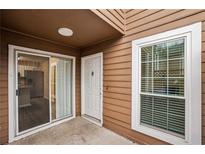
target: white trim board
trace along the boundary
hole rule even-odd
[[[49,52],[40,50],[23,47],[9,44],[8,47],[9,48],[8,55],[9,53],[8,60],[8,97],[9,107],[8,111],[9,119],[9,124],[8,128],[9,136],[9,143],[19,139],[30,135],[56,125],[63,122],[67,121],[76,117],[76,111],[75,106],[76,108],[75,97],[75,79],[76,79],[75,75],[76,61],[74,56],[63,55],[63,54]],[[14,108],[16,100],[15,95],[16,97],[16,73],[15,75],[16,68],[13,66],[16,66],[15,61],[16,56],[15,58],[16,51],[24,53],[26,52],[33,55],[41,55],[47,57],[53,56],[56,57],[67,58],[72,59],[73,62],[72,67],[73,65],[72,72],[72,79],[73,77],[72,84],[72,116],[57,120],[51,121],[51,119],[48,123],[35,127],[23,132],[24,133],[19,133],[19,135],[17,135],[16,130],[16,123],[18,119],[17,120],[16,113],[16,109]],[[51,91],[49,87],[49,98],[51,98]],[[51,73],[50,70],[50,61],[49,64],[49,74]],[[50,84],[50,80],[49,78],[49,82]],[[50,116],[51,118],[51,113]]]
[[[165,32],[140,39],[132,41],[132,129],[172,144],[201,144],[201,134],[202,136],[201,129],[201,97],[201,32],[202,34],[201,27],[201,22],[190,25]],[[185,139],[148,127],[144,126],[140,124],[140,98],[139,96],[140,92],[140,88],[141,82],[140,84],[141,76],[140,74],[141,70],[140,63],[141,59],[140,52],[141,47],[148,45],[152,45],[159,42],[168,40],[173,39],[179,38],[181,37],[186,38],[185,45],[185,60],[186,58],[185,65],[185,96],[186,100],[185,105]]]
[[[81,60],[81,116],[86,119],[93,123],[98,125],[101,126],[103,125],[103,52],[99,52],[101,53],[98,53],[82,57]],[[100,123],[98,124],[94,121],[93,120],[88,118],[82,115],[86,114],[85,113],[85,99],[84,84],[85,80],[84,82],[84,68],[85,70],[84,64],[85,60],[90,58],[94,58],[97,57],[101,57],[101,116]]]

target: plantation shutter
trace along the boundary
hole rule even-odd
[[[185,41],[183,37],[178,39],[161,42],[157,44],[146,46],[141,48],[141,84],[140,101],[141,105],[140,120],[141,124],[173,134],[184,137],[185,135],[185,108],[184,85],[184,51]]]

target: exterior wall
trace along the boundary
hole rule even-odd
[[[123,10],[117,9],[92,9],[94,10],[90,10],[104,20],[112,26],[117,30],[123,34],[124,34],[125,26],[124,28],[125,20],[125,14]]]
[[[102,43],[95,46],[84,49],[83,56],[98,52],[104,52],[104,85],[103,83],[104,91],[103,101],[104,105],[103,111],[104,125],[105,127],[112,130],[137,142],[141,144],[168,144],[164,142],[135,131],[131,130],[131,55],[131,41],[140,38],[181,27],[201,21],[203,26],[202,27],[202,95],[202,143],[205,144],[205,10],[123,10],[125,13],[125,34],[122,38]]]
[[[1,42],[0,63],[0,113],[0,144],[4,144],[8,142],[8,44],[10,44],[27,47],[37,49],[43,50],[51,52],[55,52],[68,55],[75,56],[76,58],[76,114],[79,115],[80,113],[80,53],[78,50],[63,46],[33,38],[13,33],[4,31],[1,31],[2,36],[1,37]]]

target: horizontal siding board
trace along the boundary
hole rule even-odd
[[[154,15],[153,14],[160,11],[160,9],[149,9],[151,10],[146,10],[142,12],[138,13],[138,15],[137,16],[133,16],[127,19],[126,22],[126,29],[130,28],[130,26],[129,25],[133,22],[137,22],[137,21],[146,17],[150,15]],[[132,25],[131,27],[133,27]]]
[[[8,95],[4,95],[0,96],[0,103],[4,103],[8,101]]]
[[[203,64],[205,61],[205,52],[202,52],[201,56],[202,56],[201,60]]]
[[[0,96],[4,96],[8,95],[8,88],[1,88],[0,92]]]
[[[148,29],[150,29],[154,27],[158,27],[157,26],[171,22],[174,20],[178,20],[187,16],[201,12],[203,10],[184,10],[179,12],[178,12],[165,17],[161,18],[160,19],[155,21],[151,23],[144,24],[136,28],[132,29],[128,31],[127,32],[126,34],[128,35],[142,31],[144,31]]]
[[[104,64],[112,64],[116,63],[129,62],[131,61],[131,55],[126,55],[124,56],[116,57],[112,58],[108,58],[104,60]]]
[[[119,81],[121,82],[113,81],[115,82],[110,81],[106,81],[103,83],[104,87],[110,87],[108,86],[116,87],[127,88],[131,88],[131,82],[125,82]]]
[[[8,115],[8,110],[6,109],[1,109],[1,112],[0,117],[7,117]]]
[[[130,124],[131,119],[130,116],[117,112],[109,110],[105,108],[104,107],[104,111],[103,114],[117,120]]]
[[[130,75],[127,75],[123,76],[113,76],[115,77],[111,76],[104,76],[104,81],[130,81],[131,80],[131,76]]]
[[[131,112],[130,109],[129,109],[122,107],[114,105],[108,103],[104,103],[103,105],[103,109],[104,107],[105,109],[117,112],[130,116],[131,115],[130,112]]]
[[[131,48],[131,44],[130,41],[144,37],[156,34],[162,32],[170,30],[184,26],[195,23],[200,21],[204,21],[205,19],[205,13],[204,11],[197,14],[192,15],[177,21],[174,20],[170,23],[166,23],[162,25],[158,25],[158,27],[155,27],[142,32],[132,34],[132,35],[127,36],[123,39],[118,40],[115,46],[109,47],[109,49],[105,49],[104,48],[105,52],[110,52],[114,50],[117,50],[117,47],[120,46],[120,48],[118,48],[118,50],[126,46],[126,48]]]
[[[142,25],[145,25],[152,22],[160,19],[164,17],[166,17],[172,14],[181,11],[177,9],[172,9],[174,10],[164,10],[158,11],[157,9],[156,13],[154,13],[151,15],[135,21],[136,22],[133,22],[127,25],[127,29],[125,30],[129,31],[131,29],[136,28]],[[150,9],[149,11],[151,11]]]
[[[124,127],[129,129],[130,128],[130,124],[128,124],[124,122],[117,120],[105,115],[103,119],[103,120],[108,121],[113,123],[118,124]]]
[[[112,64],[108,64],[103,66],[104,68],[104,70],[108,70],[117,69],[122,69],[131,68],[131,62],[124,62],[122,63]]]
[[[130,68],[126,69],[128,68],[124,69],[112,70],[104,70],[104,75],[131,75],[131,69]]]
[[[5,103],[0,103],[0,111],[4,109],[7,109],[8,111],[8,105]]]
[[[108,98],[120,100],[124,101],[129,102],[131,101],[131,97],[132,96],[123,94],[108,92],[104,92],[103,95],[105,98]]]
[[[131,54],[131,52],[130,47],[129,49],[125,49],[112,52],[106,53],[104,53],[103,57],[105,58],[103,59],[110,58],[117,57]]]
[[[114,87],[110,87],[106,86],[105,88],[104,86],[104,91],[107,92],[112,92],[125,94],[130,95],[131,93],[131,89],[129,88],[124,88]]]
[[[130,102],[128,101],[116,99],[104,97],[103,100],[103,102],[110,104],[116,105],[127,108],[130,108],[131,106]]]

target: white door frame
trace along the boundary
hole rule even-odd
[[[9,119],[9,124],[8,128],[9,136],[9,143],[14,142],[12,141],[18,140],[25,137],[54,126],[64,122],[72,119],[76,117],[76,113],[75,106],[76,108],[75,97],[75,69],[76,61],[75,57],[61,54],[55,53],[24,47],[9,44],[8,47],[8,56],[9,54],[8,61],[8,99],[9,107],[8,111]],[[16,99],[16,82],[16,66],[17,68],[16,61],[16,52],[19,53],[23,53],[27,52],[28,54],[41,56],[48,57],[52,56],[72,59],[73,63],[72,72],[72,115],[71,117],[67,117],[61,120],[60,118],[58,121],[52,121],[51,118],[51,112],[50,113],[50,119],[48,123],[32,128],[21,133],[16,132],[16,127],[18,127],[19,126],[15,124],[18,123],[17,111],[15,107]],[[51,81],[50,74],[50,69],[51,65],[50,64],[50,59],[49,62],[49,110],[51,111],[51,91],[50,85]]]
[[[81,59],[81,116],[84,118],[92,122],[97,125],[102,126],[103,124],[103,52],[99,52],[101,53],[98,53],[82,57]],[[84,87],[85,83],[84,79],[85,65],[85,60],[89,59],[90,58],[97,58],[95,57],[100,57],[101,59],[101,86],[100,85],[101,92],[100,90],[101,95],[99,96],[101,96],[100,100],[101,112],[101,116],[100,123],[98,123],[94,121],[89,118],[87,118],[83,116],[82,115],[86,114],[85,113],[85,90],[84,92],[85,85]]]

